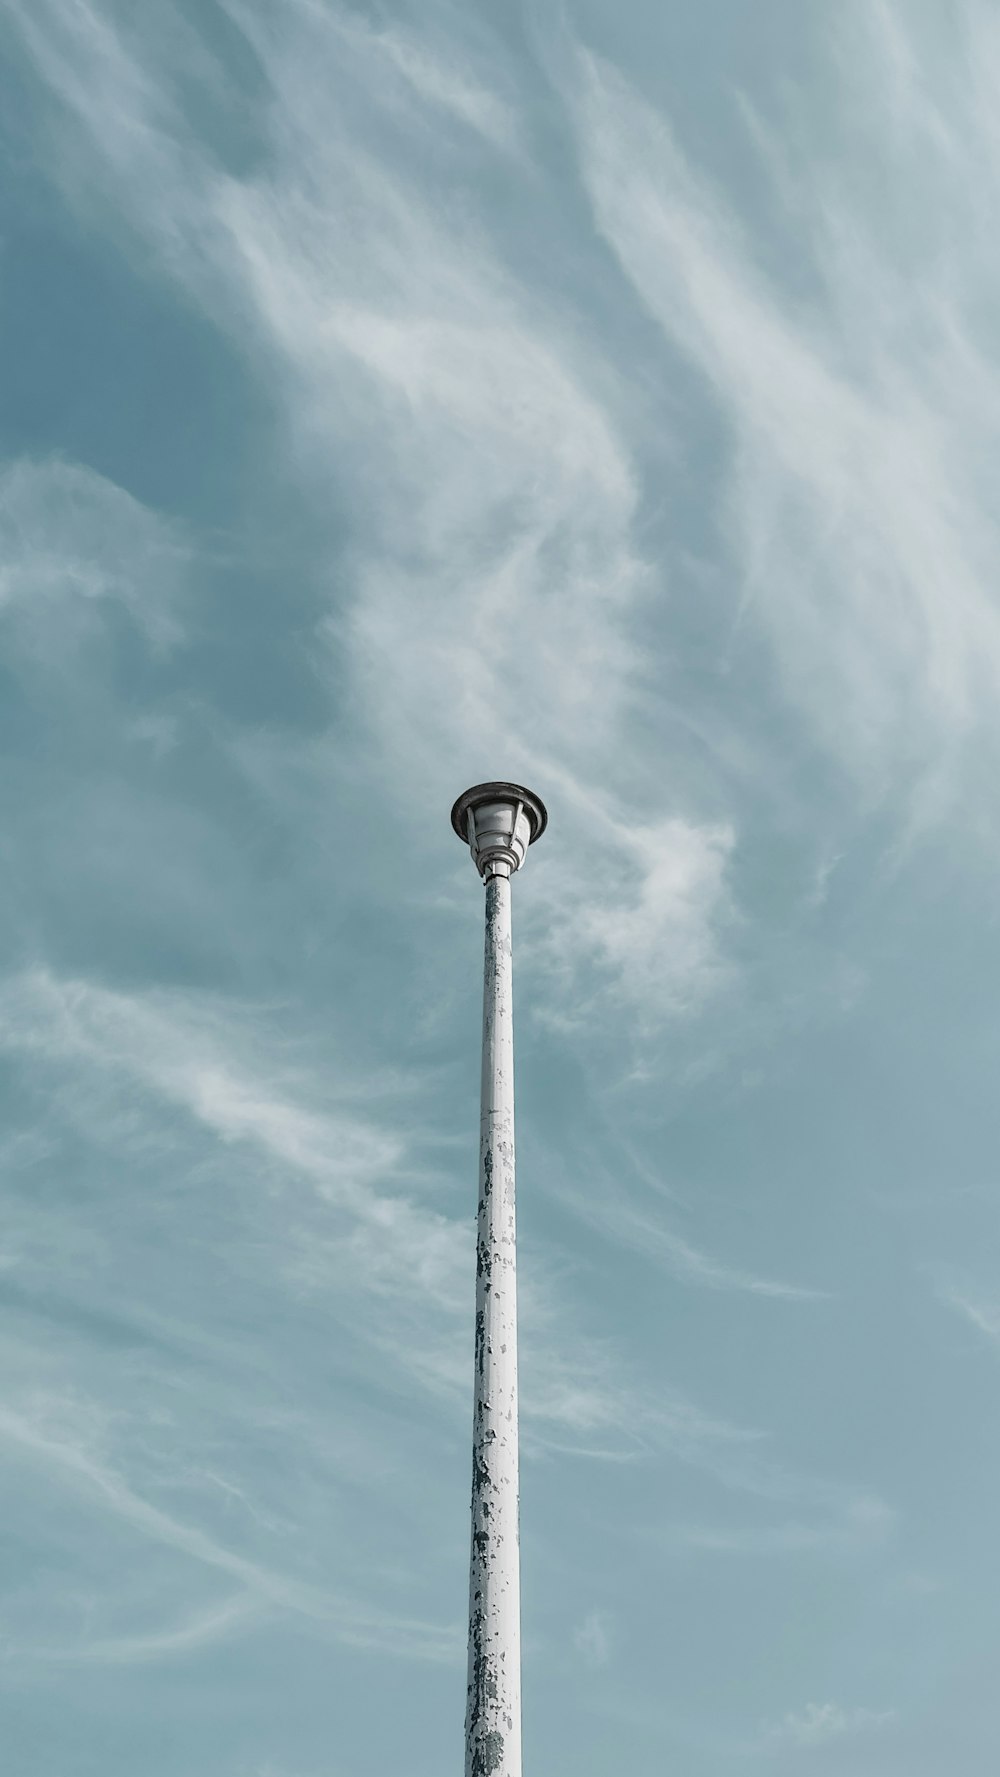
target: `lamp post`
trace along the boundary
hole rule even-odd
[[[468,1679],[466,1721],[466,1777],[521,1777],[519,1540],[518,1533],[518,1431],[511,915],[510,878],[523,862],[529,844],[543,833],[548,817],[541,800],[519,785],[497,782],[475,786],[458,798],[451,813],[452,827],[469,848],[486,888],[486,908],[478,1221]]]

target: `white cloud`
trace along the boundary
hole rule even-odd
[[[496,746],[508,729],[592,736],[623,693],[628,652],[617,620],[639,573],[628,535],[635,499],[632,464],[587,363],[588,345],[518,283],[489,239],[447,194],[408,178],[340,121],[330,93],[345,85],[342,31],[321,13],[298,9],[274,33],[262,8],[241,7],[238,20],[267,68],[268,171],[245,181],[224,174],[192,135],[170,92],[168,69],[146,70],[99,6],[72,8],[47,0],[45,33],[27,8],[14,10],[37,66],[126,201],[134,228],[153,237],[169,266],[256,355],[267,346],[294,424],[342,475],[354,472],[378,523],[363,545],[361,594],[344,629],[376,718],[388,729],[395,763],[419,765],[485,728],[484,746]],[[384,58],[367,56],[358,70],[376,120],[392,103],[379,77]]]
[[[871,1495],[843,1493],[838,1500],[833,1491],[800,1482],[797,1516],[766,1524],[676,1523],[668,1528],[661,1541],[670,1552],[753,1558],[795,1556],[812,1553],[838,1556],[871,1550],[884,1544],[893,1527],[894,1515],[882,1500]],[[788,1498],[793,1498],[794,1489],[787,1489]]]
[[[578,1187],[558,1193],[578,1216],[607,1236],[641,1254],[673,1276],[696,1287],[746,1293],[776,1300],[797,1301],[819,1301],[827,1299],[825,1292],[763,1276],[726,1264],[689,1241],[661,1217],[647,1212],[628,1198],[617,1181],[611,1193],[608,1179],[601,1179],[596,1192],[585,1196]]]
[[[574,1631],[573,1642],[585,1665],[594,1670],[607,1665],[611,1655],[612,1641],[608,1618],[605,1613],[595,1609],[590,1611]]]
[[[588,788],[630,783],[633,804],[653,780],[634,729],[637,656],[630,619],[647,577],[634,540],[638,475],[621,424],[628,391],[577,313],[523,284],[467,203],[458,168],[402,171],[397,141],[399,78],[488,136],[507,134],[483,84],[395,33],[347,29],[316,8],[285,12],[280,31],[255,4],[234,10],[266,80],[259,172],[238,177],[221,169],[188,124],[168,66],[147,67],[99,4],[13,6],[35,68],[57,99],[74,147],[57,161],[63,178],[80,194],[89,162],[98,191],[119,198],[108,225],[119,229],[123,218],[274,381],[295,434],[296,456],[323,489],[334,473],[358,524],[349,562],[350,597],[338,599],[325,634],[341,668],[347,660],[371,768],[396,797],[401,819],[422,821],[428,792],[444,806],[465,781],[505,774],[562,788],[561,847],[576,866],[586,847],[586,898],[576,895],[577,960],[595,965],[610,994],[659,1017],[694,1007],[726,977],[717,952],[728,905],[726,870],[734,833],[657,788],[617,824],[593,820]],[[572,873],[567,869],[546,903],[552,922]],[[578,991],[578,968],[556,955],[568,991]],[[364,117],[336,102],[363,91]]]
[[[875,798],[894,787],[913,792],[923,817],[942,810],[957,794],[955,773],[987,732],[995,743],[1000,664],[1000,616],[995,595],[1000,549],[991,471],[1000,383],[980,318],[995,280],[980,251],[975,209],[1000,178],[993,114],[978,71],[996,51],[996,31],[981,9],[965,10],[966,52],[943,76],[909,12],[876,9],[888,32],[870,28],[870,9],[840,11],[837,30],[855,92],[860,69],[868,106],[854,104],[859,183],[852,182],[853,160],[835,184],[819,123],[786,151],[795,209],[786,218],[790,264],[807,260],[814,296],[780,283],[723,199],[690,167],[663,116],[600,58],[580,52],[569,85],[582,169],[596,221],[645,307],[709,384],[726,429],[725,523],[742,580],[746,614],[770,635],[786,695],[818,740]]]
[[[470,1268],[471,1232],[388,1188],[399,1174],[405,1146],[400,1137],[347,1109],[311,1107],[306,1080],[279,1051],[271,1054],[248,1016],[208,996],[174,993],[122,994],[82,981],[63,981],[47,971],[36,971],[8,981],[0,993],[0,1045],[35,1051],[51,1062],[81,1066],[137,1083],[162,1100],[183,1110],[223,1143],[245,1143],[293,1177],[305,1178],[324,1202],[347,1218],[337,1243],[340,1266],[375,1292],[397,1291],[448,1306],[461,1299]],[[360,1096],[370,1096],[374,1086],[368,1081]]]
[[[725,981],[728,972],[719,952],[719,933],[734,916],[726,873],[735,838],[730,826],[700,825],[675,816],[651,824],[609,816],[593,794],[571,806],[571,818],[588,832],[582,861],[571,836],[564,848],[564,861],[552,870],[553,886],[545,903],[549,926],[541,957],[565,984],[564,1002],[573,1007],[572,1018],[580,1023],[592,1015],[595,992],[607,991],[654,1020],[691,1009]],[[560,920],[551,918],[554,905],[563,911]]]
[[[43,1397],[28,1402],[24,1408],[0,1407],[0,1441],[7,1444],[10,1454],[32,1462],[48,1480],[77,1491],[138,1535],[238,1581],[258,1604],[286,1610],[328,1625],[338,1638],[357,1646],[380,1646],[426,1659],[453,1659],[458,1647],[452,1631],[378,1615],[364,1606],[265,1567],[225,1546],[196,1525],[187,1523],[144,1499],[96,1450],[97,1428],[81,1420],[81,1403]],[[213,1619],[216,1633],[242,1619],[242,1611],[227,1607]],[[111,1644],[122,1657],[126,1643],[117,1636]],[[157,1652],[155,1644],[145,1649],[147,1656]]]
[[[22,637],[49,660],[65,652],[79,633],[82,613],[71,608],[74,601],[83,608],[92,601],[112,600],[121,604],[157,644],[167,644],[179,635],[175,606],[190,555],[176,528],[141,504],[120,487],[86,467],[56,459],[37,461],[20,459],[0,467],[0,616],[17,619]]]
[[[831,1742],[889,1726],[895,1719],[895,1710],[845,1709],[834,1703],[809,1703],[800,1713],[790,1712],[781,1721],[767,1728],[764,1738],[767,1744],[807,1750],[823,1746]]]
[[[461,57],[438,50],[397,28],[363,32],[349,25],[346,20],[336,20],[335,27],[362,49],[370,49],[388,60],[418,97],[439,113],[443,112],[479,134],[494,147],[509,150],[517,149],[520,133],[514,107],[478,78]]]
[[[206,1611],[199,1611],[178,1622],[154,1629],[143,1629],[108,1637],[82,1637],[74,1644],[61,1647],[53,1645],[35,1648],[21,1644],[18,1649],[18,1658],[54,1663],[87,1663],[117,1665],[139,1664],[174,1657],[185,1657],[261,1620],[260,1604],[248,1593],[239,1592]]]
[[[987,1300],[957,1284],[940,1285],[937,1293],[940,1300],[963,1317],[992,1344],[1000,1346],[1000,1306],[994,1301]]]

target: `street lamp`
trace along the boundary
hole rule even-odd
[[[510,879],[548,823],[546,809],[538,797],[515,783],[496,782],[477,785],[458,798],[451,812],[452,826],[469,849],[486,887],[485,946],[478,1222],[468,1680],[466,1720],[466,1777],[521,1777],[517,1340],[511,917]]]

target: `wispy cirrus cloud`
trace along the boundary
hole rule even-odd
[[[612,1194],[605,1178],[596,1192],[584,1196],[579,1189],[560,1191],[560,1197],[574,1212],[602,1234],[642,1254],[673,1277],[695,1287],[744,1293],[778,1301],[816,1302],[829,1299],[827,1292],[762,1276],[725,1263],[687,1239],[661,1215],[643,1208],[628,1196],[617,1183]]]
[[[784,694],[821,746],[876,800],[898,787],[911,796],[910,816],[927,819],[953,805],[984,737],[992,736],[1000,669],[1000,613],[993,593],[1000,542],[987,465],[995,448],[996,368],[982,305],[983,264],[979,223],[984,189],[999,179],[992,104],[985,96],[981,71],[996,56],[996,25],[981,7],[962,8],[962,29],[947,43],[948,79],[924,80],[927,57],[940,74],[939,49],[901,9],[848,7],[829,30],[833,48],[853,84],[851,142],[837,138],[836,172],[820,120],[777,139],[765,129],[765,172],[778,187],[773,222],[792,248],[783,265],[804,270],[806,282],[783,283],[724,197],[686,158],[667,120],[606,60],[575,51],[565,88],[595,222],[641,302],[706,383],[722,422],[726,480],[718,511],[742,585],[745,622],[762,625],[772,644]],[[884,183],[908,195],[886,227]],[[938,252],[945,229],[951,251]]]
[[[21,1646],[17,1656],[29,1662],[34,1659],[53,1664],[91,1663],[110,1666],[140,1664],[174,1657],[183,1658],[208,1647],[260,1619],[260,1608],[248,1593],[238,1593],[204,1611],[199,1611],[179,1621],[152,1629],[146,1628],[103,1638],[82,1638],[72,1645],[34,1648]]]
[[[501,773],[564,784],[559,814],[567,848],[587,846],[587,892],[572,872],[546,896],[550,916],[568,893],[581,945],[556,973],[574,992],[588,963],[616,996],[660,1018],[698,1005],[727,978],[718,953],[728,908],[732,825],[702,816],[676,789],[654,790],[634,711],[645,696],[631,623],[649,576],[635,538],[639,475],[622,424],[627,387],[575,309],[523,281],[468,203],[456,159],[418,181],[402,170],[397,137],[422,130],[421,105],[473,126],[489,154],[510,141],[510,106],[487,86],[481,49],[415,48],[399,30],[371,31],[319,9],[291,8],[278,32],[262,6],[232,8],[261,80],[260,133],[252,172],[227,168],[198,135],[183,104],[184,31],[158,63],[144,59],[133,36],[101,5],[46,0],[40,13],[11,0],[8,9],[61,121],[53,149],[59,176],[88,204],[87,169],[121,201],[107,225],[144,244],[266,373],[286,412],[296,452],[320,487],[333,468],[360,519],[346,565],[352,590],[321,627],[333,661],[349,667],[355,703],[383,784],[395,782],[405,812],[418,784],[447,799],[464,779]],[[614,831],[585,807],[589,787],[623,796],[627,816]]]
[[[81,981],[64,981],[47,971],[35,971],[9,982],[0,997],[0,1041],[5,1047],[35,1053],[58,1067],[77,1067],[110,1083],[131,1081],[162,1102],[184,1111],[222,1144],[243,1143],[293,1178],[306,1178],[323,1202],[346,1215],[355,1234],[348,1247],[338,1247],[345,1267],[353,1263],[370,1287],[400,1289],[450,1305],[468,1273],[468,1230],[386,1187],[402,1175],[403,1138],[351,1109],[310,1104],[307,1082],[288,1055],[268,1051],[246,1011],[203,996],[165,993],[125,994]],[[85,1095],[72,1100],[77,1115],[96,1115],[96,1133],[101,1134],[103,1109]],[[359,1088],[363,1100],[377,1089],[371,1081]]]
[[[612,1653],[612,1635],[609,1621],[605,1613],[595,1609],[589,1612],[575,1630],[573,1637],[574,1646],[585,1666],[594,1669],[607,1665]]]
[[[16,459],[0,467],[0,620],[15,624],[22,646],[41,656],[50,669],[77,645],[90,602],[112,601],[124,608],[154,644],[164,646],[179,639],[178,602],[186,590],[192,551],[176,526],[144,506],[116,484],[86,467],[56,458],[46,460]]]
[[[894,1709],[876,1710],[861,1707],[846,1709],[835,1703],[810,1703],[800,1712],[791,1712],[764,1731],[765,1744],[775,1747],[789,1747],[806,1750],[888,1727],[896,1718]]]
[[[44,1397],[32,1401],[24,1411],[6,1407],[0,1413],[0,1437],[12,1455],[33,1463],[45,1479],[79,1492],[132,1532],[179,1555],[240,1582],[244,1590],[183,1630],[159,1630],[136,1643],[131,1637],[87,1638],[80,1648],[89,1657],[114,1661],[129,1657],[129,1649],[139,1657],[194,1648],[200,1640],[232,1630],[262,1608],[271,1607],[296,1613],[328,1626],[333,1634],[355,1645],[381,1645],[424,1658],[454,1658],[458,1645],[453,1630],[381,1616],[362,1604],[340,1598],[294,1576],[269,1569],[226,1546],[196,1524],[187,1523],[144,1498],[95,1448],[97,1426],[87,1424],[79,1403]]]
[[[383,25],[376,29],[361,25],[345,16],[330,15],[328,27],[364,57],[383,57],[418,99],[430,105],[436,114],[434,123],[451,119],[482,136],[494,148],[516,152],[521,145],[521,128],[515,105],[489,84],[497,75],[496,60],[485,43],[480,50],[486,68],[482,74],[468,55],[471,45],[456,46],[454,32],[439,43],[428,37]]]
[[[1000,1347],[1000,1303],[964,1284],[953,1280],[939,1285],[937,1289],[938,1298],[943,1304],[957,1313],[975,1328],[977,1332],[994,1345]]]
[[[652,823],[621,804],[613,811],[595,786],[582,787],[552,769],[561,800],[560,817],[571,824],[571,842],[547,873],[551,884],[543,902],[544,937],[536,915],[537,957],[563,991],[551,1017],[555,1023],[580,1026],[593,1017],[596,1005],[609,998],[639,1014],[645,1029],[668,1017],[690,1011],[732,980],[733,969],[725,954],[725,937],[737,920],[728,872],[737,837],[730,824],[697,823],[675,815]],[[576,825],[586,836],[583,863],[572,838]],[[563,909],[562,918],[552,919],[553,908]]]
[[[803,1477],[784,1485],[784,1498],[795,1514],[768,1522],[679,1521],[662,1532],[662,1546],[673,1555],[684,1555],[795,1560],[803,1555],[838,1558],[847,1555],[864,1555],[884,1546],[895,1528],[895,1514],[879,1496],[849,1489],[837,1490]]]
[[[308,1106],[302,1070],[279,1039],[269,1053],[252,1021],[208,996],[117,994],[37,972],[6,988],[0,1046],[37,1081],[47,1080],[46,1121],[58,1160],[76,1180],[72,1201],[57,1219],[19,1214],[22,1187],[49,1170],[46,1152],[22,1153],[4,1253],[7,1394],[0,1425],[8,1473],[29,1476],[32,1510],[21,1510],[22,1538],[30,1551],[34,1517],[56,1496],[68,1532],[80,1525],[96,1550],[127,1550],[129,1573],[143,1576],[142,1596],[98,1571],[65,1601],[39,1576],[17,1636],[19,1655],[35,1664],[155,1662],[190,1657],[213,1642],[260,1632],[276,1615],[291,1615],[310,1634],[407,1658],[451,1662],[460,1652],[457,1629],[395,1608],[327,1535],[323,1522],[340,1487],[351,1485],[360,1430],[342,1423],[334,1435],[303,1399],[302,1360],[335,1302],[341,1326],[354,1324],[376,1340],[374,1368],[404,1364],[408,1339],[448,1337],[455,1306],[443,1290],[442,1253],[449,1243],[468,1260],[466,1230],[391,1190],[400,1148],[370,1116]],[[338,1262],[321,1312],[303,1288],[296,1261],[319,1229]],[[295,1364],[276,1390],[272,1373],[278,1345]],[[184,1200],[198,1212],[171,1232],[172,1208]],[[394,1301],[393,1329],[378,1338],[387,1299]],[[257,1336],[257,1316],[270,1317],[271,1337]],[[230,1586],[220,1600],[211,1580]]]

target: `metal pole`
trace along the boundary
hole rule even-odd
[[[453,810],[453,824],[467,841],[486,884],[486,903],[478,1220],[468,1678],[466,1721],[466,1777],[521,1777],[519,1507],[511,906],[511,875],[523,861],[527,846],[543,829],[547,817],[539,800],[515,784],[490,784],[465,793]]]
[[[521,1777],[518,1431],[511,916],[510,879],[494,873],[487,878],[475,1343],[475,1381],[466,1752],[466,1777],[486,1777],[486,1772]]]

